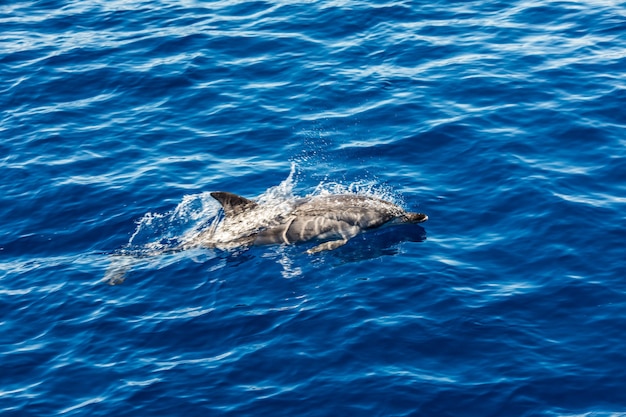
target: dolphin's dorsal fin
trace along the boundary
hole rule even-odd
[[[240,214],[245,211],[253,208],[257,206],[257,203],[235,194],[227,192],[211,192],[210,195],[218,201],[222,205],[224,212],[225,216],[232,216]]]

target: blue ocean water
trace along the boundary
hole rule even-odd
[[[0,4],[0,410],[3,416],[182,416],[230,415],[235,416],[626,416],[626,262],[626,3],[612,0],[573,1],[228,1],[18,0]],[[421,228],[391,228],[362,234],[336,250],[308,256],[299,246],[271,246],[229,251],[202,249],[165,252],[187,229],[200,228],[219,212],[208,192],[226,190],[254,199],[279,189],[301,196],[324,192],[358,192],[380,196],[430,217]],[[122,284],[111,286],[103,279],[110,265],[124,250],[137,254]]]

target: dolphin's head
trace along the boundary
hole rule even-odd
[[[410,213],[405,213],[401,216],[399,217],[399,221],[402,223],[408,223],[413,224],[425,222],[428,218],[429,217],[425,214],[421,213],[414,213],[408,212]]]

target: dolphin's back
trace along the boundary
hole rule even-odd
[[[354,236],[363,230],[379,227],[403,213],[402,209],[388,202],[370,197],[355,195],[331,195],[327,196],[318,196],[298,201],[292,214],[285,219],[280,225],[260,231],[256,236],[255,244],[288,243],[304,242],[313,239],[342,239],[346,240]]]
[[[405,213],[401,208],[389,202],[372,197],[359,195],[343,194],[338,195],[333,195],[313,197],[304,201],[296,207],[295,214],[303,216],[322,216],[333,220],[347,222],[345,223],[365,229],[376,228]]]

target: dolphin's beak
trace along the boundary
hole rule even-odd
[[[407,213],[404,217],[405,222],[408,223],[420,223],[424,222],[428,220],[428,216],[426,214],[420,213]]]

